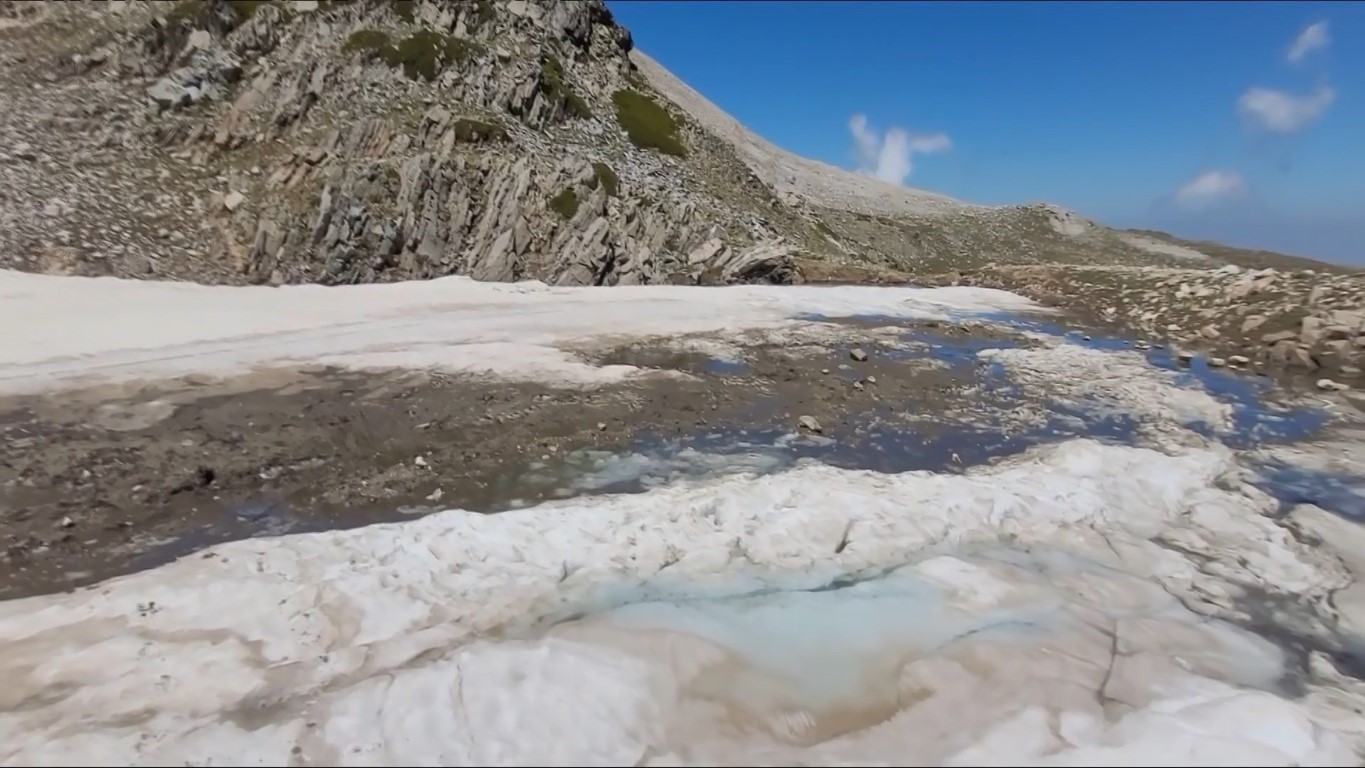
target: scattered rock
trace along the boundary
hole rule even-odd
[[[799,428],[812,433],[822,433],[823,429],[819,422],[814,417],[807,415],[803,415],[798,418],[798,424]]]
[[[850,351],[850,358],[855,361],[860,362],[868,360],[868,356],[867,352],[860,348],[855,348]]]
[[[190,90],[168,78],[162,78],[147,89],[147,95],[160,109],[165,110],[175,109],[189,104],[193,100],[193,95]]]
[[[1313,316],[1309,316],[1302,319],[1299,337],[1300,343],[1310,347],[1323,338],[1323,322],[1321,318]]]
[[[1319,389],[1327,391],[1341,391],[1350,389],[1349,385],[1337,382],[1331,379],[1325,378],[1317,379],[1316,385]]]
[[[1311,369],[1315,369],[1320,367],[1319,363],[1313,356],[1309,350],[1301,346],[1294,346],[1290,351],[1289,362],[1300,367]]]

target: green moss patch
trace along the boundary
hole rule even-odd
[[[200,11],[208,6],[201,0],[182,0],[170,7],[166,15],[167,22],[171,24],[195,21]]]
[[[402,40],[387,59],[390,65],[402,67],[406,75],[411,79],[434,80],[443,66],[444,36],[438,33],[427,30],[420,30]]]
[[[444,35],[428,30],[420,30],[394,44],[386,32],[373,29],[362,29],[351,34],[341,48],[346,52],[364,52],[382,59],[391,66],[401,67],[410,79],[434,80],[447,65],[460,64],[486,51],[481,44],[450,35]]]
[[[595,174],[595,178],[596,182],[601,184],[609,196],[615,197],[618,195],[619,179],[617,175],[609,165],[600,162],[592,164]]]
[[[362,29],[351,33],[343,44],[342,51],[349,53],[360,51],[370,52],[380,54],[392,50],[391,40],[388,34],[380,30],[372,29]]]
[[[564,69],[561,61],[556,57],[552,55],[546,57],[541,64],[542,77],[540,82],[544,92],[553,98],[562,99],[568,114],[573,117],[588,119],[592,117],[592,113],[586,102],[568,83],[564,77]]]
[[[452,127],[456,140],[460,142],[476,143],[499,140],[506,138],[506,132],[501,126],[468,118],[461,118],[454,123]]]
[[[475,7],[475,18],[480,26],[490,23],[496,19],[496,11],[491,0],[476,0]]]
[[[271,0],[226,0],[225,4],[233,11],[238,23],[241,23],[251,18],[261,6],[267,4]]]
[[[411,23],[415,17],[415,0],[390,0],[391,7],[396,15],[406,22]]]
[[[463,38],[446,35],[442,43],[442,48],[447,64],[454,63],[462,64],[485,53],[487,49],[481,43]]]
[[[549,208],[566,220],[571,219],[578,212],[579,206],[579,201],[576,193],[571,187],[562,191],[550,200],[549,204]]]
[[[167,2],[163,4],[169,7],[164,19],[170,24],[185,24],[196,27],[201,27],[216,6],[208,0],[181,0],[174,3]],[[292,9],[278,0],[223,0],[222,6],[229,12],[225,19],[233,28],[251,19],[260,8],[267,5],[274,5],[279,8],[285,21],[292,19]]]
[[[656,150],[662,153],[684,158],[688,152],[677,135],[677,124],[667,110],[649,97],[633,90],[623,89],[615,92],[612,97],[616,110],[618,122],[626,131],[630,139],[637,147]]]

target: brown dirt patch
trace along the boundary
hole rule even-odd
[[[971,367],[941,365],[879,338],[857,341],[869,359],[854,361],[848,345],[795,351],[781,346],[750,347],[744,364],[718,363],[702,353],[668,353],[637,344],[602,354],[601,360],[683,373],[585,391],[413,373],[359,373],[328,370],[278,371],[225,381],[185,380],[0,399],[0,520],[4,521],[5,547],[0,557],[0,599],[80,586],[170,559],[218,541],[255,535],[345,527],[402,518],[406,507],[493,511],[545,499],[550,490],[518,483],[529,467],[580,448],[624,446],[637,434],[686,435],[711,429],[796,428],[801,415],[816,418],[825,434],[837,437],[863,429],[872,420],[893,423],[912,401],[918,415],[948,400],[959,400],[973,383]]]

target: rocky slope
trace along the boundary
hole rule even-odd
[[[1250,312],[1224,311],[1160,282],[1201,280],[1226,264],[1283,270],[1310,268],[1324,280],[1344,270],[1286,257],[1177,240],[1161,233],[1110,230],[1052,205],[987,207],[887,184],[785,152],[751,132],[639,51],[600,0],[210,0],[95,2],[0,3],[0,90],[7,105],[0,122],[0,266],[36,271],[249,284],[377,282],[465,274],[481,280],[539,279],[560,284],[832,280],[905,280],[989,283],[1075,304],[1077,296],[1141,328],[1218,326],[1221,339]],[[1107,286],[1144,284],[1162,307],[1108,306]],[[1345,310],[1359,305],[1360,278],[1340,273],[1331,288]],[[1312,304],[1288,300],[1266,328],[1302,324]],[[1358,361],[1352,352],[1341,356],[1348,374]],[[1304,279],[1304,299],[1320,278]]]
[[[1365,283],[1358,274],[1308,269],[1244,268],[1232,263],[1213,268],[1130,267],[1059,265],[997,266],[966,272],[927,276],[922,281],[933,285],[960,284],[1007,288],[1087,315],[1093,320],[1142,335],[1154,343],[1172,344],[1187,356],[1206,353],[1209,364],[1273,373],[1309,373],[1321,389],[1341,389],[1361,379],[1365,348]]]
[[[630,38],[599,2],[401,2],[235,2],[188,0],[177,3],[7,3],[3,9],[4,92],[12,107],[2,122],[5,213],[1,249],[6,266],[46,271],[162,277],[228,283],[365,282],[464,274],[483,280],[538,278],[565,284],[653,283],[676,280],[791,279],[793,252],[816,235],[725,153],[661,103],[629,62]]]

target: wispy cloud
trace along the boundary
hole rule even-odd
[[[1335,100],[1335,92],[1330,86],[1321,85],[1309,94],[1295,95],[1282,91],[1259,87],[1250,87],[1238,100],[1237,109],[1244,119],[1256,126],[1272,132],[1287,134],[1297,133],[1322,116]]]
[[[1243,178],[1234,171],[1211,170],[1200,174],[1177,189],[1174,195],[1175,203],[1186,208],[1200,208],[1220,201],[1242,196],[1247,192],[1247,186]]]
[[[1292,64],[1298,63],[1311,52],[1328,47],[1330,40],[1327,21],[1320,21],[1307,25],[1295,39],[1288,49],[1285,55],[1288,62]]]
[[[849,119],[849,128],[852,135],[859,172],[890,183],[900,185],[909,177],[913,169],[913,155],[939,153],[951,149],[951,141],[945,133],[922,135],[912,134],[902,128],[892,127],[882,135],[869,126],[866,115],[856,114]]]

